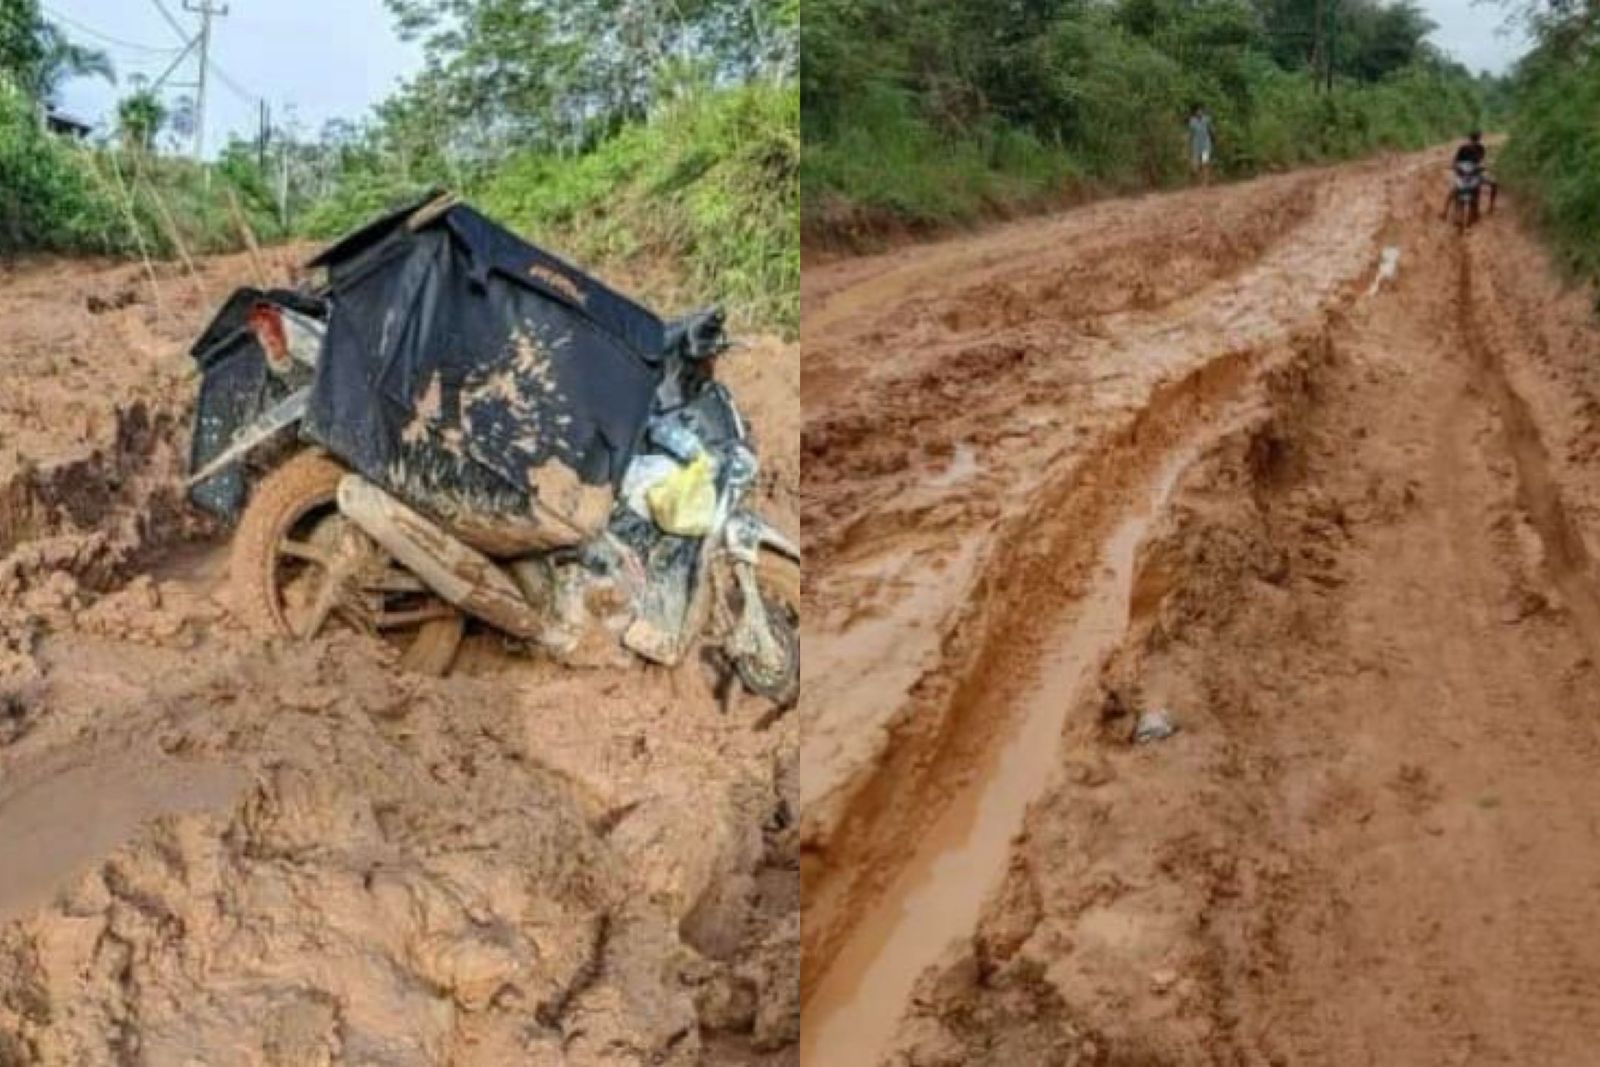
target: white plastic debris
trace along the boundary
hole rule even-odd
[[[1368,298],[1375,295],[1386,282],[1392,282],[1397,276],[1401,253],[1401,249],[1397,246],[1386,246],[1381,253],[1379,266],[1375,276],[1366,294]]]
[[[1170,712],[1165,709],[1153,709],[1141,713],[1137,721],[1134,736],[1135,743],[1141,744],[1165,740],[1173,736],[1179,729]]]

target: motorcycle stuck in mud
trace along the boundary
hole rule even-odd
[[[787,706],[799,688],[799,547],[751,509],[759,462],[743,417],[714,373],[717,357],[730,348],[721,311],[712,308],[669,323],[563,261],[517,238],[451,197],[440,195],[384,218],[345,238],[309,264],[326,275],[314,289],[236,292],[191,350],[203,373],[191,452],[190,498],[225,521],[236,522],[231,569],[232,595],[244,620],[270,632],[310,640],[333,621],[389,639],[410,669],[437,674],[450,669],[469,617],[568,663],[592,662],[624,648],[656,664],[677,665],[702,642],[753,692]]]

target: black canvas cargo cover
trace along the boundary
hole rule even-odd
[[[578,269],[520,239],[464,204],[416,215],[423,202],[370,224],[327,250],[310,265],[327,269],[330,323],[301,435],[327,448],[367,478],[426,508],[431,495],[447,494],[455,503],[502,512],[525,510],[536,470],[556,460],[586,485],[617,487],[643,430],[660,377],[664,327],[659,317]]]

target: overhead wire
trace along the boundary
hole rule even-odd
[[[158,58],[181,57],[191,52],[198,38],[187,30],[162,0],[149,0],[156,10],[182,43],[181,47],[164,48],[124,40],[105,33],[78,20],[45,7],[44,10],[54,18],[100,41],[149,55],[152,59],[126,63],[131,66],[147,62],[158,66]],[[241,101],[255,106],[266,99],[242,84],[212,59],[208,63],[208,69],[226,89]]]
[[[254,105],[265,99],[245,87],[225,72],[216,61],[212,60],[208,65],[212,74],[241,101]]]
[[[151,0],[163,18],[183,42],[187,44],[192,36],[167,8],[163,0]]]
[[[173,47],[157,47],[126,40],[101,31],[83,22],[47,6],[41,8],[51,19],[67,25],[82,33],[105,43],[133,51],[155,55],[170,56],[177,53],[180,49]]]

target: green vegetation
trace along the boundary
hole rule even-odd
[[[1502,170],[1523,204],[1529,205],[1567,264],[1576,272],[1591,279],[1600,279],[1600,11],[1590,5],[1554,5],[1533,9],[1531,22],[1536,46],[1515,71],[1512,81],[1510,137]]]
[[[102,194],[87,156],[41,130],[34,101],[0,69],[0,255],[21,249],[74,250],[105,242],[105,236],[116,225],[114,208]]]
[[[1484,84],[1424,42],[1432,26],[1411,0],[1032,0],[976,5],[937,0],[808,0],[804,28],[805,226],[818,237],[849,237],[885,226],[946,225],[990,212],[1108,189],[1156,186],[1186,174],[1184,119],[1193,102],[1203,102],[1214,119],[1217,171],[1231,177],[1382,150],[1414,148],[1460,133],[1482,117]]]
[[[294,236],[331,238],[434,186],[448,186],[539,243],[642,288],[647,299],[673,307],[722,299],[746,319],[791,331],[798,327],[799,174],[798,0],[680,0],[619,10],[611,0],[386,0],[402,33],[423,44],[424,70],[361,122],[332,122],[309,137],[288,120],[265,145],[236,141],[208,168],[160,152],[163,131],[180,132],[187,112],[140,90],[123,99],[116,135],[91,149],[54,138],[39,129],[37,110],[65,75],[110,72],[101,56],[72,47],[41,15],[37,0],[0,0],[0,77],[11,86],[0,99],[0,252],[39,249],[175,254],[179,241],[192,253],[239,247],[235,203],[263,242]]]
[[[123,137],[124,146],[132,151],[149,152],[153,149],[156,135],[169,119],[169,112],[156,94],[148,90],[140,90],[125,98],[120,102],[117,113],[118,125]]]
[[[798,328],[799,97],[792,82],[758,80],[725,90],[696,87],[656,104],[644,120],[624,123],[575,154],[539,148],[508,152],[488,166],[466,167],[435,160],[407,171],[389,164],[391,149],[352,152],[333,194],[312,204],[296,228],[310,237],[331,238],[436,184],[449,185],[501,222],[580,262],[622,271],[649,288],[652,299],[682,304],[723,300],[754,321],[792,331]]]
[[[82,157],[40,129],[39,106],[67,76],[110,73],[104,55],[73,46],[41,19],[36,0],[0,0],[0,254],[24,248],[73,249],[94,242],[105,232],[113,216]]]
[[[533,152],[514,155],[488,178],[476,196],[488,213],[525,232],[549,236],[550,243],[589,263],[626,263],[640,256],[687,265],[680,299],[723,299],[761,320],[791,331],[798,329],[799,98],[793,87],[758,81],[737,90],[693,93],[662,107],[650,121],[627,125],[578,157]]]
[[[114,142],[94,148],[47,133],[40,116],[65,78],[76,76],[114,77],[104,54],[75,45],[44,19],[37,0],[0,0],[0,254],[34,251],[175,255],[180,242],[191,253],[238,248],[242,239],[232,204],[265,240],[283,235],[260,172],[231,154],[209,171],[187,160],[161,157],[154,150],[155,138],[173,115],[151,92],[135,91],[118,108],[119,128]]]
[[[791,331],[798,327],[799,93],[797,84],[799,0],[687,0],[619,9],[611,0],[387,0],[403,33],[423,43],[427,67],[364,126],[324,133],[323,144],[334,156],[331,194],[299,224],[308,234],[332,235],[381,204],[430,185],[448,185],[531,238],[604,271],[619,271],[657,303],[678,305],[723,300],[747,317]]]

